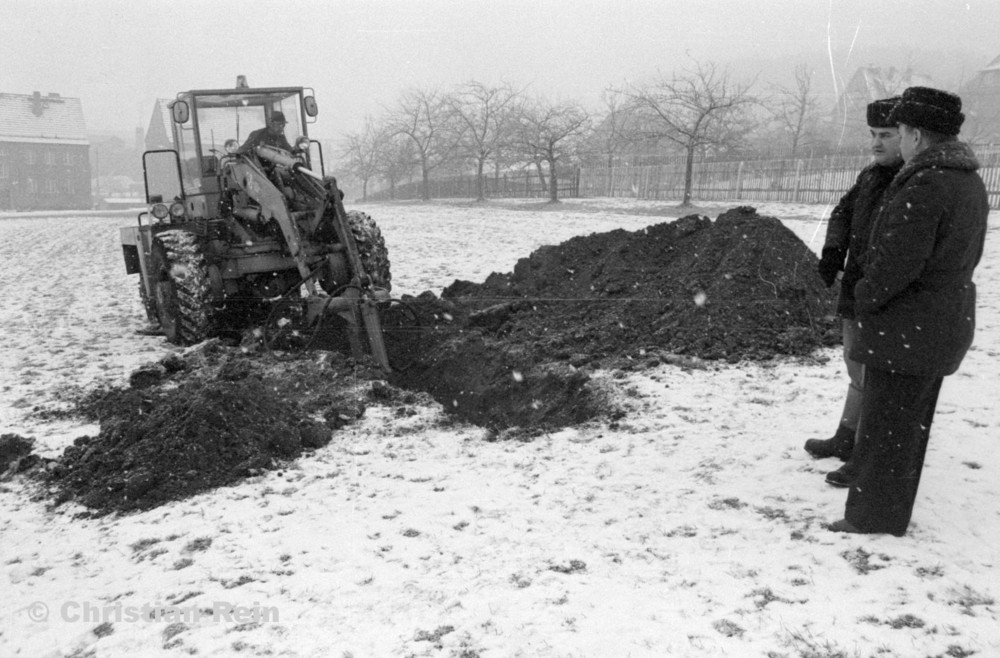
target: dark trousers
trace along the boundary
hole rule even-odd
[[[861,531],[871,533],[888,533],[898,536],[904,535],[910,520],[918,487],[942,378],[905,375],[868,367],[865,371],[864,389],[857,443],[852,461],[856,462],[858,473],[856,483],[850,488],[846,506],[845,519]]]

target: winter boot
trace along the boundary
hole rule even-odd
[[[852,486],[855,482],[857,478],[857,469],[854,461],[848,460],[845,464],[838,469],[830,472],[826,475],[825,480],[828,484],[836,487],[847,488]]]
[[[836,457],[846,462],[850,457],[854,448],[855,431],[841,424],[832,438],[823,440],[815,439],[807,440],[804,447],[809,454],[817,458]]]

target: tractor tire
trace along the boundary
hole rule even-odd
[[[362,266],[375,287],[391,291],[391,280],[390,263],[384,239],[380,230],[374,221],[368,214],[358,211],[348,211],[346,215],[347,221],[358,249]]]
[[[217,312],[212,300],[207,264],[201,243],[196,235],[188,231],[172,229],[159,233],[152,239],[151,274],[153,278],[154,299],[157,315],[163,332],[169,342],[179,345],[191,345],[201,341],[215,333]]]

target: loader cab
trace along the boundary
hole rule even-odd
[[[322,153],[318,143],[308,139],[307,124],[315,121],[318,111],[312,90],[300,87],[250,89],[244,86],[228,90],[198,90],[180,93],[170,105],[173,143],[176,154],[175,184],[162,179],[163,171],[171,169],[170,158],[162,152],[146,152],[143,166],[147,168],[147,201],[156,196],[168,199],[165,192],[150,188],[149,168],[156,170],[158,177],[154,187],[169,189],[179,187],[185,214],[189,219],[211,219],[218,216],[224,165],[255,130],[265,129],[273,114],[280,111],[286,122],[284,133],[290,145],[301,148],[301,156],[311,170],[323,173]]]

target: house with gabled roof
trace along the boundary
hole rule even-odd
[[[906,88],[912,86],[935,86],[930,77],[916,72],[909,68],[902,70],[891,67],[886,68],[869,65],[857,69],[841,93],[832,113],[833,126],[842,136],[841,143],[846,146],[867,144],[868,138],[867,115],[867,105],[873,101],[898,96]]]
[[[958,91],[962,99],[966,119],[962,128],[961,139],[975,145],[1000,144],[1000,56],[997,56],[982,69]]]
[[[92,206],[88,138],[80,100],[51,93],[44,96],[37,91],[31,94],[0,93],[0,210],[85,209]]]
[[[167,149],[174,148],[172,134],[171,113],[170,109],[174,99],[166,99],[160,98],[155,101],[149,125],[145,137],[145,150]]]

